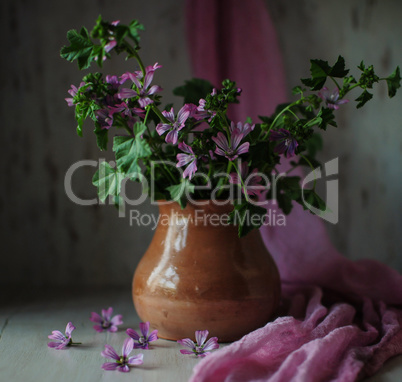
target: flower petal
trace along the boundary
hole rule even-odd
[[[143,354],[141,353],[137,355],[129,358],[128,360],[128,364],[131,365],[139,365],[143,364]]]
[[[159,135],[163,135],[166,131],[170,130],[173,127],[169,124],[165,123],[160,123],[156,126],[156,130]]]
[[[111,346],[106,344],[105,346],[105,350],[101,352],[101,356],[105,358],[109,358],[117,360],[120,360],[120,356],[116,353],[115,349]]]
[[[118,371],[121,372],[129,372],[130,370],[129,366],[126,364],[124,365],[122,365],[117,368]]]
[[[184,346],[191,348],[191,349],[195,349],[195,343],[190,339],[188,338],[183,339],[179,340],[176,342]]]
[[[147,338],[148,336],[150,324],[149,322],[142,323],[142,322],[139,324],[141,332],[144,338]]]
[[[119,325],[123,324],[122,317],[122,315],[117,315],[113,317],[110,321],[112,325]]]
[[[212,137],[212,140],[221,148],[225,151],[227,151],[229,148],[229,144],[227,139],[223,133],[221,132],[220,131],[217,135],[217,137]],[[219,155],[221,155],[220,153]]]
[[[129,328],[129,329],[126,330],[127,335],[134,339],[138,341],[140,339],[140,335],[134,330]]]
[[[196,331],[195,334],[196,339],[197,343],[198,346],[202,346],[207,338],[209,333],[208,329],[203,331]]]
[[[190,355],[192,354],[196,354],[192,351],[184,349],[180,349],[180,352],[183,354],[187,354],[185,355],[190,354]]]
[[[177,130],[170,130],[166,136],[165,141],[168,143],[172,143],[174,146],[177,143],[178,139],[178,134]]]
[[[183,174],[183,178],[186,178],[188,176],[190,180],[197,170],[197,167],[195,159],[192,163],[190,163],[184,171]]]
[[[103,368],[101,369],[108,370],[116,370],[119,366],[119,364],[114,362],[105,362],[107,363],[103,363],[101,367]]]
[[[128,356],[131,352],[133,350],[134,344],[134,340],[131,338],[126,338],[123,344],[122,350],[122,354],[124,357],[128,357]]]
[[[246,153],[249,151],[249,147],[250,143],[248,142],[243,143],[237,150],[237,153],[238,155]]]
[[[111,307],[110,307],[106,310],[107,309],[102,309],[102,315],[105,321],[110,321],[111,316],[113,312],[113,308]]]
[[[65,335],[63,335],[60,331],[56,330],[51,332],[53,333],[47,337],[50,339],[59,340],[65,340]]]
[[[91,314],[90,321],[97,323],[102,323],[103,321],[102,317],[97,313],[96,312],[92,312]]]
[[[77,328],[70,322],[69,322],[66,327],[66,332],[65,330],[66,337],[71,337],[72,332]]]
[[[131,89],[126,88],[122,88],[118,94],[117,93],[118,98],[122,99],[135,97],[136,96],[138,95],[137,92]]]
[[[48,347],[53,348],[55,348],[59,346],[60,344],[60,342],[50,342],[46,345],[48,345]]]
[[[158,335],[157,337],[158,331],[159,330],[155,330],[149,335],[148,340],[148,342],[150,342],[158,340]]]
[[[94,325],[93,328],[94,329],[98,332],[100,333],[104,331],[104,328],[100,325]]]
[[[204,352],[207,351],[219,348],[218,339],[217,337],[211,337],[205,344],[203,348]]]

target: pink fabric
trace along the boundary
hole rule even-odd
[[[305,211],[299,206],[295,206],[284,227],[267,227],[262,230],[263,239],[277,264],[281,275],[283,291],[283,301],[279,318],[200,361],[194,369],[191,382],[236,381],[302,381],[353,381],[376,372],[389,357],[402,353],[402,311],[394,307],[402,304],[402,275],[375,260],[350,261],[337,252],[330,242],[321,219]],[[276,105],[286,100],[286,89],[280,51],[272,23],[262,0],[187,0],[187,27],[191,58],[194,70],[194,76],[208,79],[217,87],[224,78],[235,80],[242,89],[241,103],[231,110],[231,119],[242,122],[248,115],[256,120],[257,116],[270,114]]]

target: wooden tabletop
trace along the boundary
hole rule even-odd
[[[125,330],[131,328],[138,330],[140,320],[135,312],[129,291],[114,290],[102,291],[57,290],[17,292],[10,288],[2,288],[0,311],[0,381],[15,382],[40,382],[54,381],[63,382],[120,381],[124,380],[177,382],[188,381],[194,367],[199,360],[195,357],[182,355],[179,351],[182,347],[174,341],[160,340],[154,342],[150,350],[134,350],[132,354],[144,353],[144,364],[131,369],[130,373],[120,373],[116,371],[103,371],[100,366],[106,361],[100,354],[106,344],[112,345],[119,353],[126,335]],[[114,314],[122,314],[124,323],[117,333],[98,333],[91,327],[95,324],[88,320],[92,311],[98,312],[110,306],[114,307]],[[62,350],[49,349],[47,344],[50,340],[46,337],[54,330],[63,331],[70,320],[76,327],[72,337],[75,342],[83,342],[81,345]],[[402,357],[396,357],[388,362],[379,374],[366,381],[375,382],[402,381]]]

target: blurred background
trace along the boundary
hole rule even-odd
[[[115,208],[109,205],[81,206],[74,204],[66,195],[64,188],[65,175],[70,166],[83,159],[112,158],[111,153],[99,153],[91,127],[87,125],[83,139],[77,136],[73,109],[68,107],[64,99],[71,84],[78,85],[85,74],[59,56],[60,47],[67,44],[66,33],[68,29],[79,29],[83,24],[90,30],[99,14],[108,21],[119,20],[126,24],[135,18],[145,25],[146,31],[142,33],[141,54],[146,66],[158,62],[164,66],[156,73],[154,82],[163,86],[164,101],[180,106],[182,99],[171,96],[172,89],[192,77],[186,41],[184,0],[118,0],[114,1],[98,0],[87,1],[3,0],[0,6],[1,34],[0,39],[2,48],[0,85],[3,92],[0,105],[2,126],[0,158],[1,173],[0,208],[0,283],[9,286],[129,286],[136,266],[154,234],[150,227],[130,225],[129,217],[119,217]],[[374,258],[402,272],[402,160],[402,93],[390,100],[385,85],[376,87],[373,100],[359,111],[350,103],[337,112],[338,128],[329,130],[324,137],[324,149],[319,158],[324,162],[339,156],[340,213],[338,225],[326,225],[334,244],[349,259]],[[339,54],[343,55],[353,74],[358,75],[356,67],[362,59],[368,64],[373,64],[380,76],[388,76],[396,65],[402,65],[401,26],[402,2],[398,0],[339,0],[335,2],[316,0],[266,0],[266,4],[276,28],[285,66],[289,100],[292,87],[309,74],[309,58],[318,58],[334,62]],[[91,181],[95,168],[87,166],[79,168],[73,175],[73,189],[78,198],[96,198],[96,190]],[[133,62],[125,62],[122,56],[104,65],[104,73],[119,75],[128,70],[133,71]],[[147,202],[136,208],[140,213],[149,212],[157,213],[157,209]],[[139,189],[133,185],[133,193]]]

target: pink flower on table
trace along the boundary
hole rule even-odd
[[[122,350],[122,354],[123,355],[119,356],[113,347],[109,345],[105,345],[105,349],[101,353],[102,357],[115,360],[115,362],[106,362],[102,364],[102,369],[107,370],[117,370],[120,372],[129,372],[131,366],[135,366],[143,364],[143,354],[139,354],[130,358],[129,356],[134,347],[134,341],[130,338],[126,338],[123,345]]]
[[[261,193],[264,188],[260,183],[262,181],[262,177],[256,174],[258,173],[258,169],[254,169],[249,175],[249,167],[247,162],[243,162],[240,167],[239,170],[241,178],[239,176],[237,172],[230,173],[229,182],[233,184],[237,184],[241,186],[243,181],[245,185],[247,194],[252,196],[256,196]],[[241,191],[244,193],[244,189],[242,186]]]
[[[70,322],[68,322],[68,323],[65,330],[65,335],[59,331],[57,330],[52,331],[52,334],[47,337],[51,339],[58,341],[59,342],[49,342],[47,347],[54,348],[57,350],[65,349],[65,348],[74,344],[80,344],[78,343],[74,343],[72,340],[72,332],[76,329],[74,325]]]
[[[193,151],[192,148],[183,142],[179,142],[178,148],[188,154],[185,154],[181,153],[177,154],[177,158],[178,162],[176,165],[177,168],[187,165],[188,165],[186,169],[184,170],[183,174],[183,178],[186,178],[188,176],[190,180],[197,170],[197,161],[196,156]]]
[[[158,338],[157,334],[159,330],[156,330],[152,331],[150,335],[149,332],[150,324],[151,323],[148,322],[144,323],[140,323],[140,330],[142,335],[139,335],[136,330],[131,329],[127,329],[126,333],[133,339],[133,340],[138,341],[134,343],[134,348],[138,348],[147,349],[149,348],[149,342],[156,341]]]
[[[319,97],[326,102],[327,108],[335,110],[339,109],[339,105],[344,104],[349,102],[349,100],[343,99],[339,99],[339,90],[340,89],[336,88],[331,92],[327,87],[323,87],[319,93],[318,94]]]
[[[205,343],[209,333],[207,329],[203,331],[196,331],[195,334],[196,340],[196,344],[190,339],[188,338],[177,341],[178,343],[191,349],[192,350],[182,349],[179,351],[183,354],[193,354],[199,357],[204,357],[209,354],[210,354],[210,350],[219,349],[218,338],[216,337],[212,337]]]
[[[112,318],[113,308],[109,307],[108,309],[102,309],[101,315],[92,311],[90,319],[91,321],[97,323],[97,324],[92,327],[98,332],[108,331],[111,332],[115,332],[118,330],[117,326],[123,323],[122,319],[122,315],[117,315]]]
[[[255,126],[255,124],[251,125],[248,123],[243,124],[242,122],[238,122],[236,125],[233,121],[232,123],[231,121],[230,132],[232,132],[236,129],[240,131],[239,132],[243,134],[243,138],[244,137],[254,130]]]
[[[168,143],[176,144],[178,139],[178,133],[185,125],[185,123],[188,118],[190,114],[190,110],[188,106],[184,105],[179,111],[176,118],[175,117],[173,107],[171,108],[170,112],[166,111],[162,111],[163,116],[168,120],[168,123],[159,123],[156,127],[157,132],[161,137],[164,133],[168,131],[165,140]]]
[[[216,143],[217,147],[216,146],[215,152],[217,155],[224,156],[228,159],[232,161],[240,155],[248,152],[250,143],[246,142],[239,146],[240,143],[244,136],[238,129],[234,129],[231,133],[230,139],[230,143],[226,136],[221,132],[218,133],[217,137],[212,137],[212,140]]]

